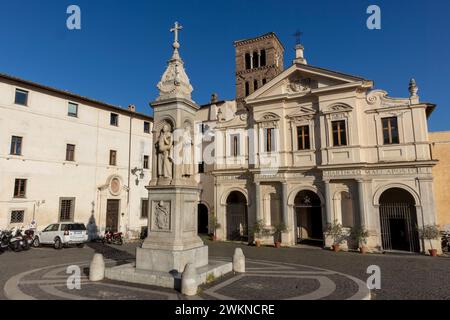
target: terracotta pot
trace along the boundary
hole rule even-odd
[[[279,242],[275,242],[275,248],[281,248],[281,242],[277,241]]]
[[[361,254],[366,254],[367,252],[367,248],[364,246],[363,246],[359,248]]]
[[[430,256],[435,257],[437,257],[437,249],[431,249],[429,250]]]
[[[332,250],[335,252],[339,252],[340,250],[340,245],[339,244],[335,244],[332,246]]]
[[[261,241],[260,240],[256,240],[255,242],[255,246],[258,247],[262,246],[261,245]]]

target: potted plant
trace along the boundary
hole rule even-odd
[[[213,231],[212,237],[211,240],[213,241],[217,241],[217,238],[216,231],[222,227],[218,221],[217,217],[213,214],[211,214],[210,217],[210,226]]]
[[[254,239],[254,242],[256,247],[260,247],[261,245],[261,241],[259,238],[264,232],[264,224],[263,220],[258,220],[253,226],[251,230],[251,233]]]
[[[425,240],[429,240],[431,249],[429,249],[429,252],[432,257],[436,257],[437,255],[437,249],[434,249],[433,246],[432,240],[435,240],[440,238],[440,232],[438,226],[434,225],[426,225],[421,229],[419,230],[419,234],[422,239]]]
[[[367,251],[367,246],[366,248],[367,243],[367,239],[369,236],[369,232],[367,229],[362,226],[352,229],[352,236],[355,241],[357,244],[361,254],[365,254]]]
[[[274,243],[276,248],[280,248],[281,247],[282,237],[282,233],[287,231],[287,228],[285,224],[284,223],[280,223],[276,225],[275,225],[273,229]]]
[[[344,232],[342,224],[335,220],[334,222],[329,224],[326,231],[328,235],[332,237],[333,241],[332,250],[336,252],[340,252],[340,245],[344,240]]]

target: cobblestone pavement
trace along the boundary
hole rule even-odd
[[[450,267],[450,257],[433,258],[413,255],[362,255],[355,253],[338,253],[312,248],[286,248],[278,249],[266,247],[257,248],[234,243],[209,243],[211,260],[230,260],[236,247],[241,247],[247,259],[247,273],[243,275],[230,275],[201,287],[200,294],[192,299],[262,299],[368,299],[369,292],[365,284],[367,277],[367,266],[376,265],[381,268],[382,289],[372,291],[371,299],[450,299],[450,278],[447,273]],[[89,262],[95,252],[102,253],[110,266],[133,260],[136,244],[127,244],[120,247],[91,244],[83,249],[73,248],[56,251],[51,248],[41,248],[19,253],[7,252],[0,256],[0,265],[2,269],[0,273],[0,299],[92,299],[163,300],[186,299],[174,290],[127,284],[109,280],[98,283],[90,283],[87,278],[87,274]],[[66,282],[68,276],[66,272],[68,265],[77,265],[82,269],[81,290],[68,290]]]

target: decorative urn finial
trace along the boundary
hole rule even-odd
[[[414,78],[413,77],[410,81],[409,86],[410,97],[417,97],[418,90],[419,90],[417,86],[416,82]]]

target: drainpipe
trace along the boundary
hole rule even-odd
[[[132,126],[133,114],[135,111],[135,106],[133,105],[129,105],[128,110],[131,111],[130,116],[129,131],[128,162],[127,180],[128,180],[127,184],[128,188],[127,195],[127,204],[128,226],[126,230],[127,232],[129,231],[131,219],[130,214],[130,205],[131,177],[131,160],[132,140]]]

